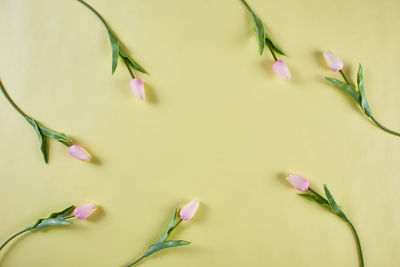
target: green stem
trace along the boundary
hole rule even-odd
[[[131,69],[127,59],[124,57],[122,57],[123,60],[129,72],[131,77],[133,78],[131,79],[135,79],[135,77]]]
[[[168,234],[172,232],[182,221],[182,220],[180,217],[179,220],[169,229]]]
[[[373,115],[370,115],[370,117],[376,125],[385,131],[391,134],[398,136],[400,136],[400,133],[393,131],[387,128],[380,123],[375,119]]]
[[[28,231],[32,230],[32,227],[30,226],[28,227],[23,230],[16,233],[6,240],[0,247],[0,251],[13,239],[18,236]]]
[[[20,109],[10,97],[5,89],[3,85],[0,80],[0,89],[9,103],[14,107],[14,109],[26,119],[27,118],[32,119]]]
[[[339,70],[340,73],[344,79],[346,83],[352,87],[352,86],[348,80],[347,77],[342,70]]]
[[[241,1],[245,6],[251,13],[254,13],[250,7],[245,0],[241,0]]]
[[[75,216],[76,215],[72,214],[61,218],[61,220],[69,219],[70,218],[74,218]]]
[[[355,228],[354,226],[348,218],[345,218],[346,222],[348,222],[352,229],[355,236],[357,240],[358,249],[359,253],[360,261],[360,266],[363,267],[364,267],[364,262],[363,253],[360,240],[358,233]]]
[[[127,265],[126,267],[128,267],[132,266],[136,264],[140,261],[146,257],[144,256],[142,256],[133,262]]]
[[[270,41],[266,39],[265,42],[269,49],[275,61],[278,61],[278,59],[269,42]]]
[[[315,195],[327,201],[328,202],[325,198],[318,193],[310,187],[308,187],[308,191],[309,191]]]
[[[76,0],[85,6],[94,14],[99,18],[102,23],[107,29],[109,32],[111,29],[102,16],[93,8],[88,4],[82,0]]]

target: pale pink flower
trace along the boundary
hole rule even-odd
[[[70,145],[68,149],[69,154],[73,157],[83,161],[90,161],[91,157],[92,157],[90,153],[83,148],[82,146],[78,145]]]
[[[137,78],[135,78],[130,81],[130,86],[131,90],[135,95],[138,99],[144,99],[145,97],[145,90],[144,85],[141,79]]]
[[[286,81],[290,79],[291,78],[291,74],[289,70],[287,65],[286,64],[283,60],[278,60],[274,62],[272,66],[274,72],[284,81]]]
[[[343,62],[341,58],[340,58],[332,52],[328,50],[329,51],[323,52],[323,55],[328,66],[332,71],[337,72],[343,68]]]
[[[301,176],[291,173],[290,173],[287,178],[286,178],[289,183],[298,190],[301,191],[305,191],[308,189],[309,185],[309,181],[305,178]]]
[[[196,200],[192,200],[183,207],[180,211],[180,213],[179,213],[182,220],[187,221],[191,219],[195,214],[198,208],[200,203]]]
[[[84,204],[79,206],[74,209],[73,214],[74,214],[76,218],[81,219],[85,219],[91,215],[96,209],[96,204],[92,203],[88,203],[90,204]]]

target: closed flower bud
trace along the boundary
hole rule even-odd
[[[92,203],[88,203],[90,204],[84,204],[79,206],[74,209],[73,213],[76,218],[81,219],[85,219],[91,215],[96,209],[96,204]]]
[[[274,62],[272,67],[274,72],[284,81],[286,81],[290,79],[291,77],[291,75],[287,65],[286,64],[283,60],[278,60]]]
[[[301,176],[292,173],[286,178],[289,183],[295,188],[300,191],[305,191],[308,189],[309,185],[309,181],[305,178]]]
[[[145,90],[144,85],[141,79],[135,78],[130,81],[130,86],[131,90],[135,95],[138,99],[145,99]]]
[[[191,219],[195,214],[198,208],[200,203],[196,200],[193,200],[188,203],[181,209],[179,214],[182,220],[187,221]]]
[[[343,68],[343,63],[342,59],[337,56],[332,52],[328,50],[329,51],[323,52],[323,55],[328,66],[332,71],[337,72]]]
[[[86,149],[79,145],[71,145],[70,147],[69,145],[68,151],[71,156],[77,159],[84,161],[90,161],[91,157],[92,157],[90,153],[85,150]]]

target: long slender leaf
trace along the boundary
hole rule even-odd
[[[73,223],[66,220],[62,220],[54,218],[50,218],[48,219],[42,219],[31,229],[36,230],[43,228],[51,226],[56,226],[69,225]]]
[[[24,118],[30,123],[36,132],[40,143],[40,147],[45,163],[48,163],[48,157],[47,142],[46,137],[42,135],[42,134],[39,128],[38,123],[34,120],[28,117]]]
[[[163,242],[167,239],[170,233],[170,230],[174,224],[176,218],[177,210],[175,209],[169,220],[166,228],[160,237],[156,242],[156,243]]]
[[[273,50],[274,50],[280,54],[286,56],[288,55],[277,45],[267,33],[265,33],[265,42],[269,44]]]
[[[129,64],[135,69],[143,73],[148,74],[148,72],[141,66],[129,56],[127,52],[120,46],[120,51],[119,49],[120,56],[128,60]]]
[[[326,185],[324,185],[324,190],[328,201],[332,211],[337,215],[342,218],[347,219],[347,218],[342,209],[336,202],[333,196]]]
[[[325,77],[325,79],[344,91],[352,97],[361,105],[361,98],[358,92],[352,87],[346,83],[334,78]]]
[[[265,32],[264,27],[262,22],[258,17],[253,11],[250,7],[245,0],[241,0],[249,12],[253,21],[255,31],[258,44],[258,50],[260,55],[262,55],[264,50],[265,44]]]
[[[329,207],[329,203],[324,199],[318,196],[310,194],[297,194],[300,196],[306,199],[316,202],[316,203],[326,207]]]
[[[191,242],[180,240],[169,240],[171,241],[159,242],[154,244],[150,246],[143,256],[146,257],[147,257],[154,253],[167,248],[182,246],[191,244],[189,243]]]
[[[360,63],[357,78],[358,90],[359,88],[361,98],[361,102],[360,104],[366,115],[370,117],[372,115],[369,104],[368,104],[365,92],[364,86],[364,82],[363,69],[361,64]]]
[[[72,205],[63,210],[58,212],[51,213],[48,218],[54,218],[59,219],[64,217],[70,214],[75,208],[75,207],[76,206]]]
[[[108,33],[112,49],[112,74],[114,74],[115,70],[116,70],[119,58],[119,43],[118,39],[111,29],[108,29]]]
[[[42,134],[46,136],[55,140],[67,142],[71,142],[72,140],[73,139],[63,133],[61,133],[54,131],[39,124],[39,128]]]

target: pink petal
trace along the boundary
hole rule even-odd
[[[289,183],[298,190],[301,191],[305,191],[307,190],[309,185],[309,181],[305,178],[301,176],[292,173],[286,178]]]
[[[138,99],[144,99],[145,97],[145,90],[144,85],[141,79],[135,78],[130,81],[130,87],[132,91]]]
[[[286,64],[283,60],[278,60],[274,62],[272,67],[274,72],[284,81],[286,81],[290,79],[291,77],[291,75],[287,65]]]
[[[92,203],[88,203],[90,204],[84,204],[79,206],[75,208],[73,212],[76,218],[81,219],[85,219],[91,215],[96,209],[96,204]]]
[[[85,150],[82,146],[78,145],[71,145],[70,147],[69,145],[68,151],[71,156],[77,159],[84,161],[90,161],[91,157],[92,157],[90,153]]]
[[[328,50],[328,51],[323,53],[323,55],[328,66],[332,71],[336,72],[342,69],[344,64],[343,63],[342,59],[337,56],[332,52]]]
[[[180,211],[180,213],[179,213],[182,220],[187,221],[191,219],[195,214],[198,208],[200,203],[196,200],[192,200],[183,207]]]

